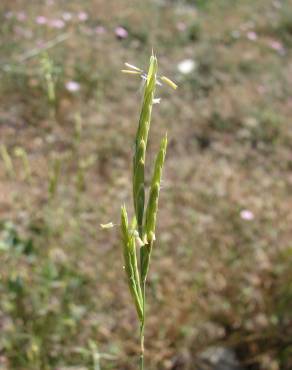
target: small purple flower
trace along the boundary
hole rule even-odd
[[[257,36],[256,32],[252,31],[248,31],[246,35],[249,40],[251,41],[255,41],[257,40]]]
[[[65,85],[65,86],[68,91],[73,93],[79,91],[80,89],[80,84],[78,82],[74,81],[68,81]]]
[[[280,42],[276,40],[274,40],[270,41],[270,44],[269,44],[272,49],[279,52],[283,52],[284,50],[283,44]]]
[[[128,31],[123,27],[119,26],[115,28],[115,34],[118,39],[124,39],[128,37]]]
[[[252,212],[249,210],[245,209],[240,212],[240,217],[244,220],[248,221],[252,221],[254,219],[254,215],[253,212]]]
[[[88,14],[85,12],[79,12],[78,15],[77,14],[79,20],[82,21],[87,21],[88,19]]]
[[[49,24],[51,27],[59,29],[64,28],[65,24],[65,22],[61,19],[54,19],[50,21]]]
[[[45,25],[47,22],[47,18],[43,16],[37,16],[35,20],[37,24],[41,25]]]

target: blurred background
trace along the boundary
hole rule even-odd
[[[33,370],[136,369],[139,349],[136,314],[131,301],[124,273],[118,228],[101,230],[100,223],[119,222],[120,204],[131,202],[131,159],[141,100],[139,78],[120,74],[125,61],[146,69],[153,46],[158,58],[160,72],[179,83],[177,92],[165,87],[159,89],[161,104],[154,108],[149,150],[155,154],[163,133],[168,130],[169,144],[160,204],[158,232],[147,288],[149,305],[145,343],[147,369],[287,370],[292,368],[292,231],[292,95],[292,4],[290,0],[151,0],[147,1],[115,0],[46,0],[40,1],[2,0],[0,6],[0,261],[0,369]]]

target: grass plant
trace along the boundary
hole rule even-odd
[[[121,225],[125,271],[127,276],[129,288],[135,305],[140,324],[140,344],[141,348],[140,363],[140,369],[144,370],[144,332],[146,320],[146,282],[149,269],[151,253],[155,239],[155,231],[157,218],[159,194],[161,185],[161,179],[167,146],[167,134],[162,138],[153,168],[153,172],[149,192],[148,201],[146,206],[145,163],[147,145],[151,121],[152,106],[160,100],[155,98],[155,90],[157,85],[161,85],[163,81],[175,89],[176,85],[171,80],[164,76],[159,79],[157,75],[158,63],[156,58],[153,54],[150,59],[149,69],[147,74],[138,68],[127,63],[126,66],[130,69],[122,71],[131,74],[138,74],[145,80],[144,93],[138,127],[135,140],[133,160],[133,173],[132,177],[133,185],[133,194],[134,216],[132,222],[129,223],[126,207],[124,204],[121,209]],[[140,248],[138,256],[136,247]]]
[[[9,177],[12,178],[15,176],[15,172],[12,160],[7,148],[4,144],[1,144],[0,147],[0,152],[1,158],[4,164],[5,170]]]
[[[55,67],[53,61],[52,61],[47,53],[43,53],[41,56],[40,62],[41,66],[41,70],[45,85],[46,92],[49,105],[52,109],[51,113],[53,117],[54,115],[56,110],[56,106],[57,102],[56,95]]]
[[[29,160],[28,155],[25,149],[21,147],[16,147],[14,151],[15,156],[21,159],[23,165],[24,173],[24,179],[30,182],[32,179],[32,173],[30,164]]]

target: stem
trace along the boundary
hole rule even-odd
[[[144,337],[145,319],[145,307],[146,293],[145,295],[146,287],[146,278],[142,283],[142,297],[143,303],[142,308],[143,316],[140,327],[140,346],[141,350],[140,357],[140,370],[144,370]]]
[[[140,344],[141,348],[140,359],[140,370],[144,370],[144,322],[142,322],[140,328]]]

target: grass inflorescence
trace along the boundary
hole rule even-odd
[[[138,68],[132,65],[126,64],[132,71],[123,70],[123,72],[134,72],[134,74],[140,74],[145,80],[144,93],[141,111],[135,141],[133,161],[133,197],[134,211],[135,215],[132,222],[129,224],[126,206],[123,205],[121,211],[121,224],[125,270],[127,275],[129,288],[135,305],[140,324],[141,357],[140,364],[140,368],[144,369],[144,341],[145,313],[146,294],[145,289],[151,254],[155,238],[155,232],[162,172],[167,148],[167,134],[162,138],[159,150],[154,165],[152,178],[149,191],[148,201],[146,204],[145,173],[145,168],[146,152],[151,121],[152,106],[155,102],[155,93],[156,85],[161,83],[157,79],[157,73],[158,65],[156,56],[151,55],[149,68],[147,74]],[[165,76],[160,79],[174,88],[177,86]],[[137,256],[137,250],[136,246],[140,247],[138,258]]]

